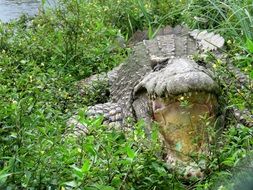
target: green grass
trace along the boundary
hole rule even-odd
[[[239,161],[243,157],[252,151],[252,129],[237,124],[232,118],[228,117],[227,127],[213,149],[213,155],[208,160],[210,171],[206,178],[197,182],[188,183],[182,180],[174,173],[169,172],[162,160],[161,146],[155,128],[152,140],[148,140],[143,132],[143,123],[136,124],[136,129],[127,135],[117,131],[109,130],[101,124],[101,119],[91,120],[81,117],[91,130],[90,136],[76,140],[70,137],[63,139],[67,119],[77,110],[86,107],[95,96],[90,95],[88,99],[79,96],[78,91],[74,84],[78,81],[96,73],[106,72],[122,62],[129,55],[129,50],[121,47],[116,38],[122,36],[127,40],[138,30],[148,29],[150,39],[155,33],[157,28],[167,25],[173,25],[185,23],[194,28],[207,28],[223,34],[227,43],[226,52],[231,62],[253,78],[252,65],[253,56],[252,19],[252,1],[208,1],[186,1],[166,0],[152,1],[144,0],[118,1],[114,0],[74,1],[62,0],[56,10],[48,10],[43,14],[31,19],[25,16],[14,22],[5,24],[0,23],[0,144],[0,189],[66,189],[70,187],[74,189],[132,189],[196,189],[208,189],[212,187],[217,187],[217,181],[223,177],[233,175],[230,171]],[[224,103],[227,107],[236,105],[243,109],[252,104],[250,92],[246,89],[243,93],[245,97],[241,96],[234,86],[225,86],[223,90]],[[219,65],[217,73],[227,75],[228,71]]]

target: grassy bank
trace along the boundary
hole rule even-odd
[[[182,180],[175,173],[171,173],[162,161],[161,148],[155,129],[151,140],[147,140],[143,131],[143,123],[136,124],[135,129],[127,138],[123,133],[116,131],[108,131],[101,123],[101,119],[94,120],[82,119],[90,127],[91,135],[85,138],[76,139],[70,137],[63,140],[63,136],[66,126],[66,121],[77,110],[81,110],[99,98],[99,94],[91,94],[86,99],[79,95],[78,90],[74,84],[78,81],[96,73],[106,72],[120,63],[129,55],[130,49],[123,47],[119,39],[129,40],[136,30],[148,29],[150,38],[155,33],[155,29],[167,25],[186,24],[193,28],[207,29],[220,33],[226,39],[226,54],[231,63],[253,78],[252,64],[253,60],[253,46],[252,25],[253,5],[251,1],[244,0],[239,2],[234,0],[221,1],[201,0],[188,1],[166,0],[153,1],[143,0],[97,0],[84,2],[61,0],[58,7],[54,10],[45,10],[34,18],[23,17],[8,24],[0,23],[0,162],[0,189],[141,189],[205,189],[216,188],[222,184],[225,190],[228,182],[219,180],[225,178],[229,181],[233,169],[241,159],[252,151],[253,140],[252,136],[253,130],[237,123],[232,117],[227,119],[226,130],[213,148],[213,155],[207,160],[210,167],[207,177],[200,181],[190,183]],[[236,106],[243,110],[246,106],[252,109],[252,93],[248,88],[238,91],[236,86],[227,86],[223,84],[223,102],[226,107]],[[228,75],[234,83],[237,79],[232,77],[218,59],[214,61],[219,75]]]

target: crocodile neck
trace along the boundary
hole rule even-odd
[[[129,57],[126,62],[120,65],[120,69],[118,69],[117,73],[117,77],[115,78],[110,79],[110,84],[111,82],[110,89],[111,97],[111,101],[117,103],[121,106],[124,118],[130,117],[134,117],[133,114],[132,101],[133,103],[133,91],[134,87],[138,84],[145,74],[150,72],[152,70],[151,65],[151,64],[148,53],[145,49],[145,47],[143,43],[139,43],[138,45],[133,48],[133,52],[132,56]]]

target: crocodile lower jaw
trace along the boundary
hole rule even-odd
[[[212,127],[218,105],[216,96],[207,92],[190,92],[185,94],[179,95],[172,98],[157,98],[152,101],[153,105],[153,109],[154,117],[155,121],[159,123],[160,131],[164,139],[167,146],[168,154],[177,159],[186,162],[190,161],[191,156],[201,153],[205,153],[206,149],[206,144],[208,140],[208,127]]]

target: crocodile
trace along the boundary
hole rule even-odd
[[[126,61],[107,73],[94,75],[79,83],[80,86],[91,86],[95,83],[102,83],[109,87],[109,102],[98,104],[88,107],[86,113],[88,117],[96,117],[102,114],[104,124],[125,130],[131,130],[130,119],[137,121],[141,119],[145,122],[147,136],[151,130],[152,123],[155,121],[159,126],[161,136],[166,146],[166,150],[167,154],[166,161],[173,166],[178,165],[188,168],[183,171],[186,176],[195,176],[199,177],[203,176],[200,167],[193,162],[191,156],[192,153],[203,154],[207,154],[208,151],[206,146],[208,138],[206,122],[213,127],[217,117],[217,111],[219,107],[218,98],[220,89],[215,79],[214,73],[206,66],[201,64],[193,59],[196,54],[204,56],[209,52],[213,53],[217,56],[221,56],[220,49],[224,44],[224,39],[220,35],[198,30],[190,31],[186,26],[178,26],[174,28],[168,27],[160,29],[154,39],[148,40],[144,37],[133,46],[131,55]],[[83,134],[87,134],[87,128],[74,116],[68,121],[68,125],[74,125],[74,134],[78,135]]]

